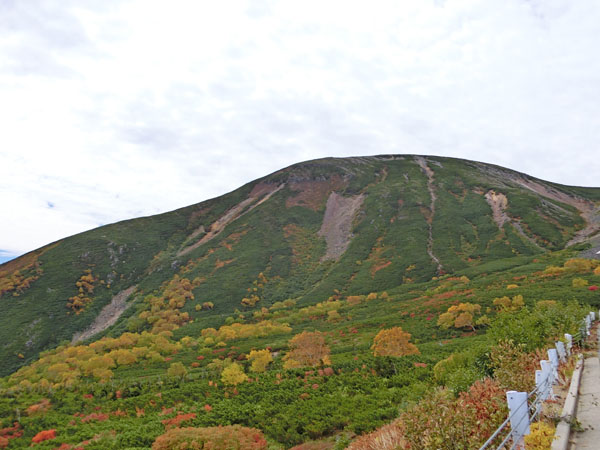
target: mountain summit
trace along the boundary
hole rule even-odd
[[[165,214],[119,222],[63,239],[0,266],[0,375],[6,375],[61,342],[85,340],[109,332],[152,330],[156,332],[199,328],[240,311],[256,310],[292,299],[302,306],[350,293],[359,295],[426,280],[449,273],[457,273],[502,260],[545,253],[589,241],[598,242],[600,227],[600,189],[558,185],[494,165],[451,158],[409,155],[385,155],[371,157],[329,158],[296,164],[250,183],[226,195]]]

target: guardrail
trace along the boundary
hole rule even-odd
[[[555,347],[547,351],[548,359],[540,361],[541,370],[536,370],[535,375],[536,387],[530,393],[524,392],[510,391],[506,392],[509,413],[506,419],[480,448],[479,450],[492,449],[498,450],[505,449],[511,450],[524,448],[524,437],[530,433],[529,424],[539,417],[544,402],[554,397],[552,387],[558,380],[558,367],[561,362],[566,362],[572,353],[572,348],[575,344],[581,346],[589,334],[592,324],[596,319],[596,312],[590,312],[582,322],[579,332],[574,335],[564,334],[566,343],[559,341],[555,343]]]

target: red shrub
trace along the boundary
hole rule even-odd
[[[587,288],[591,291],[595,291],[599,289],[600,288],[596,285],[592,285]]]
[[[108,419],[109,415],[108,414],[100,413],[90,413],[90,414],[81,418],[81,423],[87,423],[93,421],[104,421]]]
[[[166,426],[167,429],[174,427],[177,427],[183,422],[196,418],[196,414],[194,413],[189,413],[187,414],[179,414],[175,417],[170,419],[166,419],[161,422]]]
[[[7,446],[10,439],[15,439],[21,437],[23,433],[20,428],[20,424],[18,422],[14,422],[13,426],[1,429],[0,430],[0,443],[6,442],[5,446]],[[1,444],[0,448],[3,448]]]
[[[45,430],[41,431],[35,435],[32,439],[33,444],[34,443],[39,443],[43,441],[48,440],[55,439],[56,437],[56,432],[55,428],[50,430]]]
[[[30,416],[38,414],[45,413],[50,408],[51,404],[49,399],[44,398],[40,402],[30,405],[26,410],[27,414]]]

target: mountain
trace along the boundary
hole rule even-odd
[[[53,348],[63,342],[90,340],[108,334],[117,336],[126,331],[172,331],[176,337],[199,333],[202,328],[224,324],[228,317],[261,310],[291,299],[300,307],[347,295],[359,295],[427,281],[445,274],[483,273],[492,265],[504,264],[508,267],[526,258],[590,242],[600,244],[600,189],[566,186],[548,182],[498,166],[451,158],[409,155],[386,155],[370,157],[329,158],[296,164],[248,184],[223,196],[164,214],[115,223],[60,240],[0,266],[0,377],[36,359],[41,351]]]

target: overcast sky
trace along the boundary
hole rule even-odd
[[[600,2],[596,0],[516,0],[266,1],[36,0],[0,0],[0,257],[12,257],[71,234],[118,220],[167,211],[217,196],[290,164],[318,157],[406,153],[452,156],[494,163],[563,184],[599,186],[600,102]]]

